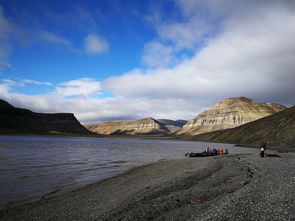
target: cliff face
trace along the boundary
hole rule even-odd
[[[17,108],[2,100],[0,100],[0,134],[77,134],[88,135],[93,134],[81,125],[74,115],[70,113],[47,114],[39,113],[35,113],[29,110]]]
[[[175,121],[162,119],[160,120],[156,120],[152,118],[145,118],[139,120],[119,121],[107,122],[100,124],[90,124],[84,126],[89,130],[98,134],[111,135],[166,135],[176,130],[180,129],[179,125],[183,125],[185,123],[181,121]]]
[[[207,133],[194,136],[189,139],[193,140],[208,141],[220,142],[233,143],[242,145],[255,146],[259,146],[262,142],[269,141],[271,146],[290,147],[295,147],[295,106],[285,109],[277,113],[271,115],[235,128]]]
[[[208,110],[206,110],[198,115],[196,118],[188,122],[181,130],[176,133],[179,135],[193,135],[219,130],[237,127],[244,124],[261,118],[285,109],[285,107],[279,104],[263,103],[259,103],[254,100],[248,98],[242,97],[235,98],[229,98],[222,101],[218,103],[214,106]]]

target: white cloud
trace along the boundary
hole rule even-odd
[[[160,67],[164,67],[172,63],[174,58],[173,58],[172,54],[173,50],[171,47],[168,47],[158,42],[150,42],[144,46],[144,50],[142,60],[143,63],[149,67],[154,68]]]
[[[67,46],[71,46],[72,45],[70,41],[53,33],[45,31],[41,31],[40,34],[40,39],[45,42],[50,43],[63,45]]]
[[[195,48],[197,43],[201,41],[205,34],[212,30],[211,24],[207,22],[201,21],[199,21],[199,19],[194,17],[193,19],[188,22],[182,22],[184,23],[179,22],[170,24],[165,24],[159,25],[158,30],[159,35],[161,39],[168,40],[172,41],[175,45],[176,49],[193,49]]]
[[[16,81],[8,79],[2,79],[0,82],[0,99],[3,99],[9,102],[17,107],[27,108],[35,111],[44,112],[54,112],[51,105],[54,100],[54,102],[61,101],[60,96],[52,95],[53,94],[31,95],[27,95],[15,92],[14,88],[17,87],[22,87],[26,85],[27,84],[34,84],[41,85],[52,86],[52,84],[48,82],[43,82],[31,80],[26,80],[28,79]],[[51,102],[49,101],[52,100]]]
[[[198,0],[176,0],[175,2],[178,7],[179,5],[180,11],[183,13],[179,16],[177,16],[177,20],[174,20],[166,14],[162,14],[160,9],[157,8],[153,10],[152,15],[147,16],[147,20],[152,23],[153,26],[157,32],[160,39],[165,42],[169,42],[173,46],[175,51],[184,49],[195,50],[198,45],[198,43],[202,42],[208,33],[213,33],[215,24],[209,17],[205,15],[205,5],[204,1]],[[173,14],[173,12],[170,13]]]
[[[52,83],[48,82],[43,82],[32,80],[25,79],[20,81],[20,82],[24,84],[32,84],[41,85],[52,86]]]
[[[44,85],[48,86],[52,86],[53,85],[49,82],[44,82],[32,80],[26,79],[18,80],[18,81],[7,79],[2,79],[1,81],[3,82],[2,85],[6,85],[10,88],[14,86],[21,87],[25,86],[27,84]]]
[[[92,95],[98,95],[101,88],[100,86],[100,82],[96,81],[95,79],[87,78],[82,78],[80,79],[74,80],[63,83],[58,87],[56,88],[54,93],[58,94],[64,97],[73,96],[81,96],[86,97]]]
[[[10,92],[9,91],[10,87],[9,84],[8,84],[4,82],[0,84],[0,96],[3,95],[1,96],[6,95]]]
[[[100,54],[105,52],[108,51],[109,47],[109,45],[107,41],[103,39],[99,36],[94,34],[88,34],[85,39],[84,42],[85,48],[85,52],[88,54]]]

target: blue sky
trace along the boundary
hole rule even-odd
[[[293,37],[295,33],[294,2],[287,0],[280,1],[270,0],[255,1],[213,0],[204,1],[198,0],[166,0],[162,1],[144,0],[91,0],[87,1],[75,0],[60,1],[54,0],[0,0],[0,98],[6,100],[16,106],[30,109],[40,112],[73,112],[81,122],[100,122],[108,120],[133,119],[150,116],[156,118],[191,119],[201,111],[228,97],[245,96],[264,102],[275,102],[289,106],[294,104],[294,75],[295,41]]]
[[[9,58],[10,69],[1,72],[5,76],[13,76],[16,78],[32,78],[39,81],[51,81],[55,83],[66,81],[85,75],[89,77],[94,77],[100,80],[112,75],[118,75],[127,71],[133,68],[142,66],[140,58],[143,49],[142,47],[144,43],[150,41],[155,35],[154,31],[147,21],[141,15],[147,14],[150,5],[150,1],[140,3],[124,1],[86,1],[35,1],[31,0],[25,1],[10,0],[6,1],[2,1],[3,15],[19,28],[21,33],[13,37],[18,38],[13,46],[13,51]],[[86,52],[84,40],[89,34],[104,40],[108,44],[107,48],[98,49],[91,52]]]

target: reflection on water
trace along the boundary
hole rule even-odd
[[[161,140],[125,139],[78,138],[64,137],[42,137],[20,136],[0,136],[0,206],[12,201],[35,197],[39,197],[49,193],[70,190],[110,177],[134,167],[161,160],[178,159],[184,158],[184,154],[190,150],[195,151],[202,151],[208,146],[213,147],[228,148],[231,153],[241,153],[255,152],[258,150],[246,148],[240,148],[227,144],[212,144],[199,142],[183,141]]]

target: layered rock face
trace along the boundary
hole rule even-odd
[[[188,122],[181,130],[176,133],[179,135],[194,135],[208,132],[236,127],[244,124],[261,118],[280,111],[286,108],[279,104],[263,103],[259,103],[254,100],[244,97],[237,97],[235,98],[229,98],[222,101],[218,103],[214,106],[208,110],[206,110],[198,115],[196,118]]]
[[[79,123],[79,121],[75,118],[74,114],[68,113],[46,114],[40,113],[36,113],[26,109],[16,108],[11,105],[5,101],[0,100],[0,134],[74,134],[89,135],[93,134]]]
[[[246,124],[238,127],[225,130],[210,132],[211,133],[199,134],[190,138],[194,140],[207,141],[222,142],[239,144],[241,145],[254,146],[258,147],[263,142],[269,141],[270,146],[289,147],[295,147],[295,106],[294,106],[260,119]]]
[[[84,126],[89,130],[98,134],[109,135],[167,135],[172,131],[179,130],[186,121],[175,121],[163,119],[159,120],[156,120],[150,117],[138,120],[119,121],[107,122],[100,124],[90,124]]]

